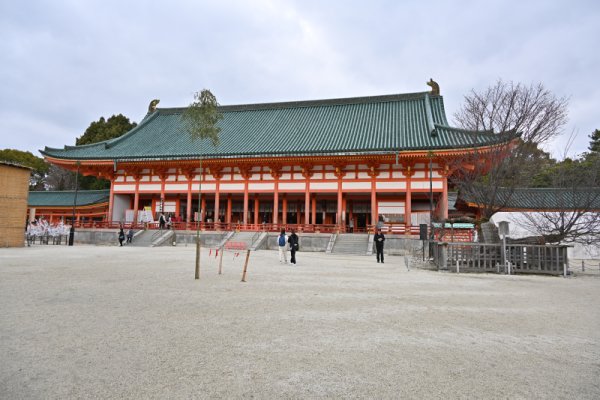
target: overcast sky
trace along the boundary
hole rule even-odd
[[[93,120],[121,113],[139,123],[151,99],[160,98],[160,107],[187,107],[195,92],[208,87],[223,105],[378,95],[430,90],[424,83],[431,77],[439,83],[449,119],[461,105],[464,94],[489,87],[499,78],[526,83],[541,82],[556,95],[569,97],[569,122],[564,136],[547,148],[556,156],[563,154],[567,136],[572,132],[578,134],[569,155],[586,151],[591,131],[600,128],[600,1],[508,1],[363,1],[292,0],[272,1],[127,1],[123,0],[81,1],[20,1],[0,0],[0,148],[14,148],[39,154],[36,150],[73,144]]]

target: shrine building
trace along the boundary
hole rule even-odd
[[[453,172],[452,163],[476,151],[480,154],[508,143],[506,137],[489,132],[469,131],[449,126],[438,85],[433,81],[431,92],[307,101],[221,106],[220,143],[216,148],[209,140],[192,140],[181,117],[186,108],[156,108],[157,100],[151,103],[147,114],[137,126],[119,138],[88,145],[46,148],[41,152],[49,162],[74,171],[107,179],[111,182],[105,220],[111,223],[139,223],[150,214],[155,221],[159,212],[169,213],[182,230],[200,221],[203,228],[257,230],[295,227],[301,231],[343,229],[352,221],[355,231],[366,231],[381,221],[399,233],[418,233],[418,224],[429,222],[430,218],[442,220],[448,217],[448,178]]]

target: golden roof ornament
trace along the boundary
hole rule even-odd
[[[431,87],[431,94],[434,95],[440,95],[440,91],[439,84],[436,82],[431,78],[430,77],[430,81],[426,83],[427,85]]]
[[[151,101],[148,108],[148,113],[153,113],[156,109],[156,108],[160,101],[159,99],[155,99]]]

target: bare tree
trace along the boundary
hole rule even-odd
[[[495,85],[481,92],[473,90],[466,96],[464,105],[454,116],[458,124],[470,132],[474,151],[465,156],[453,159],[451,167],[454,171],[449,180],[459,191],[462,197],[468,198],[478,204],[482,221],[487,221],[495,213],[502,210],[510,199],[511,194],[516,187],[527,186],[534,170],[538,168],[541,161],[539,145],[560,134],[567,120],[568,99],[556,97],[541,84],[526,85],[498,80]],[[482,147],[484,136],[494,135],[496,145]],[[499,195],[499,188],[503,188],[503,196]]]
[[[563,157],[563,161],[555,166],[550,174],[553,188],[548,194],[551,199],[553,210],[528,213],[522,213],[523,218],[521,222],[524,228],[543,237],[546,243],[579,243],[588,245],[600,243],[600,191],[600,157],[596,157],[592,152],[579,159],[573,160]],[[572,135],[565,150],[565,156],[574,137]]]
[[[558,98],[545,88],[541,83],[533,84],[526,86],[520,83],[506,82],[498,80],[495,85],[481,92],[477,92],[473,89],[469,95],[465,96],[465,104],[454,116],[457,122],[466,129],[477,131],[490,131],[502,133],[512,131],[519,132],[523,143],[543,143],[561,133],[563,127],[567,120],[567,112],[568,100],[564,98]]]
[[[73,190],[75,187],[75,173],[71,171],[58,166],[53,164],[49,166],[49,171],[46,177],[46,186],[48,190]]]

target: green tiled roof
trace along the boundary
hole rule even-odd
[[[498,204],[506,204],[504,209],[521,210],[537,210],[541,211],[548,210],[600,210],[600,188],[516,188],[511,196],[509,189],[501,190],[498,194]],[[463,198],[461,199],[470,203],[476,203],[475,199]]]
[[[75,191],[29,191],[28,205],[31,207],[56,207],[73,206],[74,202]],[[77,193],[77,206],[84,206],[107,202],[109,201],[109,190],[79,190]]]
[[[158,109],[144,118],[138,126],[119,138],[90,145],[76,146],[67,146],[63,149],[46,148],[41,154],[62,159],[101,159],[108,160],[145,159],[176,159],[197,158],[199,154],[206,158],[311,155],[330,155],[388,153],[411,150],[450,149],[484,146],[508,140],[507,135],[496,135],[489,132],[472,132],[448,126],[442,97],[425,92],[419,93],[340,99],[230,106],[220,106],[224,118],[218,123],[221,128],[220,145],[215,148],[207,141],[192,141],[184,126],[180,115],[186,108],[174,108]]]

